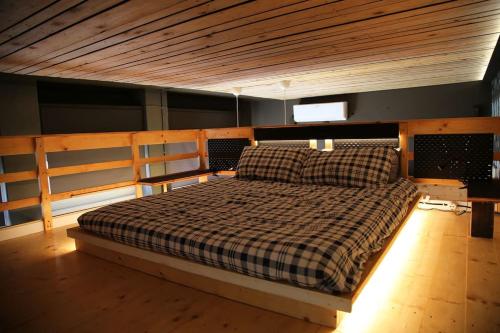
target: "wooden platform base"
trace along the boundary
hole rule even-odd
[[[350,302],[346,300],[342,302],[332,302],[328,308],[328,302],[323,302],[326,306],[321,306],[314,304],[317,300],[313,293],[321,294],[317,292],[305,290],[304,295],[298,295],[304,297],[305,301],[301,301],[292,298],[254,289],[258,287],[263,289],[274,288],[282,289],[283,286],[295,289],[299,288],[279,283],[258,279],[227,271],[206,266],[200,266],[209,270],[205,271],[201,270],[197,274],[170,267],[166,263],[157,262],[165,258],[185,261],[181,259],[172,258],[109,241],[101,239],[74,228],[68,230],[68,236],[75,238],[76,249],[80,251],[160,278],[240,302],[333,328],[340,322],[336,321],[342,317],[336,307],[350,308]],[[240,284],[246,284],[255,288],[247,287],[200,275],[204,273],[209,274],[214,273],[218,275],[224,274],[230,281],[234,278],[241,278]],[[101,241],[110,243],[103,246],[102,242],[96,246],[94,238]],[[149,256],[148,260],[140,258],[145,255]],[[135,255],[123,253],[133,251]],[[256,281],[260,283],[255,287]],[[331,295],[322,294],[326,297]],[[114,250],[108,247],[117,248]],[[124,248],[128,248],[126,252]]]
[[[365,266],[365,271],[358,287],[353,293],[334,295],[294,286],[289,284],[265,280],[205,265],[175,257],[140,249],[95,236],[77,227],[67,230],[68,237],[75,239],[76,249],[103,259],[153,275],[167,280],[243,303],[326,326],[334,328],[339,324],[345,312],[351,312],[353,304],[377,267],[389,249],[403,226],[407,222],[418,202],[419,197],[414,200],[404,220],[391,236],[382,250],[372,256]]]

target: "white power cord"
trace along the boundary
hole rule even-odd
[[[462,205],[458,203],[450,201],[440,200],[432,200],[429,195],[424,196],[418,204],[418,208],[424,210],[433,210],[448,211],[453,212],[458,215],[461,215],[469,211],[470,211],[470,207],[468,203],[466,205]]]

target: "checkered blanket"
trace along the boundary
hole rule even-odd
[[[376,188],[355,188],[242,180],[233,178],[217,180],[176,190],[171,192],[113,204],[82,215],[78,220],[81,228],[103,237],[136,247],[179,257],[255,277],[286,282],[295,285],[330,293],[352,291],[359,282],[364,264],[370,255],[381,248],[385,239],[403,219],[410,203],[416,194],[416,187],[410,182],[402,179],[394,183]]]

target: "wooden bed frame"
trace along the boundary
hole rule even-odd
[[[96,236],[77,227],[67,230],[67,235],[75,240],[76,249],[103,259],[159,277],[176,283],[247,304],[333,328],[339,324],[344,312],[351,312],[353,304],[391,247],[403,227],[410,218],[420,199],[420,194],[412,202],[404,219],[391,235],[382,249],[371,257],[366,264],[361,281],[354,292],[334,295],[295,286],[285,283],[266,280],[201,264],[191,261],[130,246]]]

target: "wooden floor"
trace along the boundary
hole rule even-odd
[[[37,234],[0,243],[0,331],[27,332],[225,332],[332,332],[330,329],[223,299],[174,284],[74,251],[74,246],[62,228],[48,234]],[[336,332],[500,332],[500,216],[496,217],[496,232],[493,240],[467,238],[469,215],[456,216],[452,213],[417,210],[402,232],[394,246],[356,303],[353,313],[346,317]]]

